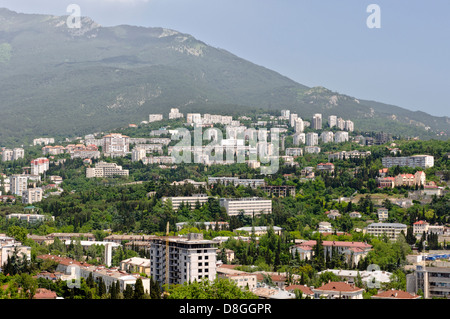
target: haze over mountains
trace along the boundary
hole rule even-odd
[[[322,113],[325,117],[332,114],[354,120],[356,130],[371,130],[424,138],[431,138],[444,131],[445,139],[450,133],[450,118],[438,117],[372,101],[361,100],[320,87],[309,88],[275,72],[240,58],[227,51],[209,46],[187,34],[162,28],[147,28],[123,25],[112,27],[101,27],[89,18],[84,17],[81,22],[81,29],[69,29],[66,24],[67,17],[46,15],[20,14],[0,7],[0,141],[22,141],[33,136],[67,136],[80,135],[115,128],[147,119],[149,113],[168,113],[171,107],[178,107],[182,113],[190,112],[215,113],[235,115],[256,111],[272,112],[287,108],[306,119],[311,118],[314,113]]]

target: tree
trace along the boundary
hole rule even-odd
[[[138,278],[135,283],[134,291],[133,295],[133,299],[146,299],[146,295],[144,289],[143,283],[141,278]]]
[[[126,287],[123,293],[124,299],[131,299],[133,298],[134,290],[133,292],[133,287],[130,285],[126,285]]]

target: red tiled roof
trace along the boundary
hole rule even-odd
[[[417,299],[421,297],[418,295],[411,294],[407,292],[399,290],[386,290],[388,291],[381,292],[376,295],[372,296],[372,298],[392,299]]]
[[[314,295],[314,293],[311,289],[310,287],[303,285],[290,285],[285,288],[285,290],[291,291],[296,290],[296,289],[301,291],[303,293],[309,295]]]
[[[50,290],[43,288],[38,288],[33,298],[34,299],[55,299],[57,298],[57,294],[54,292]]]
[[[330,282],[325,284],[318,288],[316,289],[318,290],[327,291],[331,291],[350,292],[355,292],[360,290],[364,290],[361,288],[355,287],[345,282]]]

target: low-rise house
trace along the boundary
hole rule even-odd
[[[330,282],[325,284],[318,288],[313,288],[312,290],[314,293],[314,299],[319,299],[323,298],[328,299],[363,299],[363,295],[364,289],[356,287],[352,285],[345,282]]]
[[[128,259],[127,259],[120,262],[120,269],[129,273],[142,273],[147,275],[150,276],[150,259],[141,258],[137,257],[133,257]]]
[[[362,217],[361,213],[355,211],[350,213],[349,212],[349,217],[352,218],[360,218]]]
[[[312,291],[312,287],[309,287],[305,285],[290,285],[286,287],[285,286],[285,290],[290,292],[294,292],[294,294],[296,290],[300,292],[301,293],[303,298],[307,297],[312,299],[313,297],[314,299],[314,292]]]

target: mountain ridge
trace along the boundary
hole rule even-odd
[[[392,124],[397,124],[407,135],[433,139],[439,131],[450,135],[450,118],[438,117],[379,102],[359,99],[321,87],[308,87],[274,71],[241,58],[223,49],[212,47],[188,34],[166,28],[123,25],[104,28],[88,17],[82,17],[82,29],[70,29],[65,25],[67,16],[59,16],[17,13],[0,7],[0,109],[4,115],[0,119],[0,140],[20,140],[32,134],[64,136],[70,133],[76,135],[113,128],[146,119],[149,113],[167,113],[171,107],[179,107],[181,112],[193,111],[231,113],[235,114],[256,109],[273,112],[286,108],[308,119],[315,113],[321,113],[325,116],[333,114],[356,121],[366,121],[365,128],[377,130],[378,125],[367,120],[391,124],[385,127],[396,134]]]

